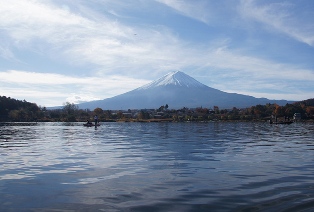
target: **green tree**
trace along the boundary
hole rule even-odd
[[[105,119],[112,119],[113,117],[112,116],[112,112],[110,110],[106,110],[104,113]]]
[[[150,117],[149,113],[143,110],[141,110],[138,114],[138,119],[149,119]]]
[[[64,121],[72,122],[77,121],[76,116],[77,118],[78,112],[77,114],[78,110],[78,106],[72,103],[72,104],[68,102],[66,102],[63,108],[63,115]]]
[[[68,102],[67,101],[64,105],[63,110],[66,114],[71,114],[75,113],[78,109],[78,106],[72,103]]]
[[[99,107],[95,108],[93,112],[94,112],[95,115],[99,116],[99,117],[103,115],[104,111],[100,108]]]

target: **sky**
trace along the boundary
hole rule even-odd
[[[159,78],[172,71],[182,71],[207,86],[227,92],[274,99],[283,99],[296,101],[314,98],[314,1],[306,0],[233,0],[95,0],[0,0],[0,95],[31,102],[43,107],[60,106],[67,102],[77,103],[108,98],[130,91]]]

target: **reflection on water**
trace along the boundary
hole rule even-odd
[[[298,123],[285,126],[276,126],[263,123],[104,123],[98,128],[83,127],[81,123],[46,123],[28,124],[0,124],[0,211],[41,210],[121,211],[125,210],[140,211],[152,210],[157,211],[279,211],[313,210],[314,206],[314,162],[314,129],[312,124],[304,124]]]

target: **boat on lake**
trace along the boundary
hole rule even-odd
[[[270,121],[270,124],[291,124],[294,122],[292,121],[288,121],[274,122]]]
[[[86,127],[100,126],[100,124],[96,124],[96,125],[92,123],[86,123],[82,125]]]
[[[292,120],[290,120],[290,118],[285,116],[284,119],[279,119],[276,117],[275,116],[275,121],[273,121],[273,116],[269,121],[269,123],[272,124],[277,124],[275,125],[280,124],[289,124],[287,125],[294,123],[294,121]]]

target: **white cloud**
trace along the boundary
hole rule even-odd
[[[70,26],[73,28],[78,27],[84,25],[90,25],[89,21],[79,16],[70,13],[66,10],[55,7],[47,2],[44,4],[39,1],[30,1],[16,0],[1,4],[3,5],[0,8],[0,14],[1,19],[0,23],[0,27],[6,30],[17,42],[24,41],[28,41],[34,39],[47,39],[52,42],[61,39],[61,34],[66,35],[63,39],[66,39],[70,34],[66,28]]]
[[[282,64],[275,64],[271,62],[232,52],[227,48],[205,48],[205,44],[199,45],[189,44],[173,35],[171,31],[164,27],[150,27],[145,29],[127,26],[116,21],[111,20],[104,16],[100,15],[94,20],[83,16],[70,11],[68,7],[54,5],[37,1],[21,1],[17,0],[0,8],[0,24],[18,44],[39,41],[46,43],[38,49],[69,59],[75,64],[86,63],[100,66],[98,73],[111,74],[118,72],[122,75],[132,73],[133,76],[160,71],[181,70],[193,66],[197,67],[227,69],[232,70],[237,75],[248,74],[266,78],[275,77],[279,74],[285,78],[308,79],[314,75],[310,71],[294,69]],[[191,15],[205,13],[202,1],[189,1],[159,0],[164,4]],[[269,9],[255,7],[252,1],[244,1],[243,7],[246,14],[253,16],[260,20],[265,16],[265,20],[275,19]],[[10,57],[14,56],[7,50],[1,50],[5,53]],[[296,74],[296,71],[302,71],[303,74]],[[68,79],[60,79],[60,83]],[[252,7],[254,12],[249,12]],[[54,80],[54,75],[49,77]],[[81,80],[76,78],[75,82]],[[285,17],[283,14],[278,17]],[[141,70],[140,74],[136,73]]]
[[[239,52],[235,52],[225,47],[214,49],[209,51],[202,60],[205,61],[207,56],[207,60],[206,67],[212,67],[223,70],[221,74],[227,75],[231,74],[236,77],[243,78],[248,78],[245,76],[253,77],[254,80],[258,79],[262,79],[266,80],[271,79],[290,80],[307,81],[314,81],[314,74],[313,70],[309,70],[296,67],[290,64],[286,64],[276,63],[272,61],[265,60],[250,56],[243,55]]]
[[[72,96],[66,98],[66,102],[68,102],[72,103],[77,104],[81,103],[86,102],[97,100],[99,100],[99,98],[94,97],[93,94],[89,93],[84,93],[76,94],[78,93],[73,93]]]
[[[197,20],[206,23],[208,25],[211,14],[212,11],[209,11],[208,2],[209,1],[205,1],[185,0],[156,0],[156,1],[164,4],[172,8],[178,12],[183,15]]]
[[[242,0],[239,9],[240,13],[245,17],[248,17],[266,25],[299,41],[307,44],[314,47],[314,25],[312,21],[313,16],[309,17],[302,17],[301,14],[296,13],[294,14],[290,11],[295,11],[291,9],[298,6],[296,4],[294,1],[293,4],[284,2],[285,3],[272,3],[263,5],[258,5],[258,3],[262,3],[254,0]],[[306,10],[310,8],[302,8]],[[307,12],[301,11],[305,14]],[[312,11],[309,12],[312,14]]]
[[[27,72],[25,71],[10,70],[5,72],[0,72],[0,83],[1,95],[6,95],[21,99],[28,98],[27,101],[32,101],[44,106],[53,106],[60,105],[60,102],[64,102],[69,101],[73,103],[78,103],[84,101],[88,101],[108,98],[123,93],[141,86],[147,83],[149,81],[130,78],[125,76],[113,75],[105,78],[95,77],[72,77],[60,74],[42,73]],[[46,105],[45,102],[51,102]]]
[[[278,99],[299,100],[313,98],[314,92],[308,89],[314,82],[314,71],[310,69],[305,69],[291,64],[279,63],[250,56],[244,55],[237,51],[231,50],[225,47],[214,49],[209,49],[199,60],[198,64],[203,64],[202,68],[199,67],[194,70],[195,77],[209,86],[228,92],[251,95],[257,97],[261,97]]]
[[[3,46],[2,47],[0,43],[0,57],[1,57],[7,60],[16,60],[13,53],[10,49],[10,48]]]
[[[0,27],[9,37],[8,41],[17,47],[41,52],[76,65],[89,64],[96,65],[105,73],[113,73],[116,71],[126,74],[135,73],[140,69],[150,73],[152,69],[165,71],[165,68],[177,68],[176,61],[181,60],[178,56],[178,52],[184,52],[183,42],[178,40],[167,28],[160,26],[149,26],[131,27],[109,18],[101,14],[92,16],[90,11],[85,8],[81,9],[82,14],[71,12],[68,7],[58,7],[48,2],[15,0],[0,7]]]

